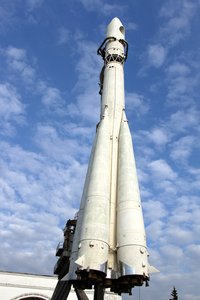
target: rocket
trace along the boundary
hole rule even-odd
[[[108,288],[115,293],[130,293],[131,288],[135,286],[148,285],[149,273],[156,270],[149,265],[145,230],[143,218],[139,188],[131,134],[125,112],[124,79],[124,64],[127,58],[128,50],[128,44],[125,39],[125,29],[120,20],[116,17],[108,24],[106,37],[96,53],[102,57],[104,64],[100,76],[100,91],[101,99],[100,120],[97,125],[95,138],[92,148],[79,211],[68,264],[68,274],[61,280],[67,280],[83,289],[90,288],[97,283],[101,284],[104,288]]]

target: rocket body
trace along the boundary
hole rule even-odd
[[[119,291],[127,291],[127,286],[141,285],[149,280],[149,270],[145,231],[134,155],[131,135],[125,113],[124,86],[124,65],[127,55],[127,43],[125,39],[125,29],[118,18],[114,18],[108,26],[106,38],[98,50],[104,61],[100,77],[100,90],[101,98],[100,121],[97,126],[96,136],[93,145],[87,173],[74,237],[68,277],[72,281],[76,280],[94,283],[102,281],[106,287],[110,286],[114,291],[118,291],[117,284],[113,289],[113,281],[126,286]]]

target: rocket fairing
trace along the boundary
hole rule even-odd
[[[100,76],[101,113],[89,163],[77,221],[69,263],[69,273],[62,279],[78,283],[83,288],[89,288],[97,282],[104,287],[110,287],[111,291],[119,293],[124,292],[130,292],[132,287],[141,285],[149,280],[150,267],[148,263],[148,256],[142,210],[131,135],[125,113],[124,88],[124,63],[127,57],[128,45],[125,39],[125,30],[119,18],[114,18],[107,27],[107,34],[97,53],[102,56],[104,63]]]

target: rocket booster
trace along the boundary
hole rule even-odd
[[[97,52],[103,58],[104,64],[100,76],[100,86],[101,104],[100,121],[97,126],[96,136],[93,145],[80,206],[70,259],[69,272],[67,276],[68,280],[84,282],[83,287],[88,287],[88,283],[102,282],[105,287],[110,287],[115,292],[127,292],[130,287],[148,282],[150,269],[148,262],[148,257],[144,224],[134,155],[131,135],[125,113],[124,86],[124,63],[127,59],[128,45],[125,39],[125,29],[121,22],[118,18],[114,18],[107,27],[106,37]]]

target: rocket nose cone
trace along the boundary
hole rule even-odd
[[[118,39],[118,40],[121,39],[125,39],[125,29],[123,25],[119,19],[120,18],[114,17],[116,18],[113,18],[111,22],[109,24],[107,28],[107,32],[106,37],[114,37]]]

